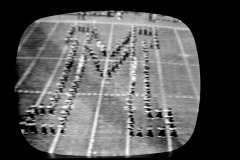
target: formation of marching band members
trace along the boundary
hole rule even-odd
[[[36,121],[36,116],[53,115],[54,117],[55,110],[59,103],[61,96],[64,92],[65,85],[68,80],[69,72],[70,72],[74,62],[79,44],[78,40],[74,36],[75,31],[75,26],[74,27],[73,24],[67,32],[66,38],[64,38],[64,41],[69,45],[70,49],[70,51],[68,52],[61,76],[59,77],[59,81],[56,85],[56,88],[54,92],[52,97],[49,98],[50,103],[46,105],[42,103],[38,105],[34,104],[27,108],[25,116],[23,116],[20,122],[21,130],[23,134],[34,133],[38,133],[39,131],[43,134],[53,133],[51,135],[55,135],[57,126],[61,128],[61,133],[64,133],[66,127],[65,124],[67,117],[70,113],[69,111],[73,108],[73,98],[74,98],[77,91],[82,74],[84,70],[83,64],[85,59],[83,55],[80,57],[78,66],[74,81],[70,84],[73,86],[69,89],[69,93],[66,93],[67,97],[65,101],[66,105],[65,105],[60,108],[64,109],[60,112],[60,117],[58,117],[59,123],[59,125],[54,125],[53,123],[47,124],[43,123],[41,124],[37,124]],[[39,126],[39,129],[37,129],[37,126]]]
[[[146,27],[142,27],[138,29],[138,35],[151,36],[152,36],[152,28]]]
[[[134,50],[134,42],[135,41],[131,40],[131,32],[130,30],[127,34],[127,36],[121,39],[120,42],[117,43],[113,49],[111,54],[110,57],[113,61],[110,62],[109,65],[107,72],[109,78],[111,78],[113,73],[116,73],[117,69],[119,69],[123,64],[130,56],[130,52]]]
[[[103,69],[100,65],[100,60],[96,53],[94,51],[90,46],[91,41],[92,43],[93,38],[97,39],[97,42],[101,43],[99,36],[97,32],[96,28],[92,27],[92,29],[91,33],[87,34],[87,38],[83,43],[83,45],[84,51],[90,55],[94,63],[96,71],[100,73],[100,77],[103,77]],[[107,51],[105,49],[104,52],[106,54],[105,52]],[[102,45],[103,44],[99,45],[102,46]]]
[[[161,108],[153,110],[151,107],[150,98],[151,100],[150,79],[150,71],[149,58],[149,54],[146,41],[142,41],[142,50],[144,57],[144,92],[144,107],[142,107],[146,110],[144,111],[147,119],[159,119],[163,120],[165,118],[166,120],[166,124],[160,127],[156,127],[154,133],[154,128],[152,125],[148,125],[144,130],[144,127],[137,127],[137,131],[135,134],[134,129],[135,123],[133,114],[135,109],[132,105],[133,99],[134,93],[135,95],[136,76],[135,71],[136,73],[137,63],[137,58],[133,56],[135,54],[131,54],[131,59],[130,76],[131,80],[130,81],[130,88],[129,95],[127,99],[127,106],[124,107],[125,110],[128,110],[128,115],[127,128],[129,131],[129,136],[132,137],[139,137],[143,138],[144,136],[148,137],[152,137],[156,136],[162,138],[166,138],[166,129],[167,127],[170,131],[170,137],[178,137],[177,133],[173,118],[172,109],[168,107],[168,110],[163,110],[167,114],[164,118],[163,113],[163,111]],[[154,45],[158,44],[158,42],[156,38]],[[135,33],[133,29],[133,31],[133,36]],[[157,34],[155,34],[156,36],[157,38]],[[158,48],[157,46],[154,47]],[[167,125],[168,127],[164,126]]]
[[[147,117],[147,119],[153,119],[152,110],[150,103],[151,94],[150,85],[150,72],[149,57],[149,53],[147,49],[146,42],[144,41],[142,41],[142,46],[144,58],[144,87],[145,91],[144,98],[144,104],[145,114]]]
[[[90,45],[93,40],[96,40],[96,45],[99,49],[103,57],[107,57],[107,51],[106,46],[101,39],[96,27],[92,26],[90,27],[82,27],[78,26],[78,31],[81,32],[86,33],[86,38],[83,43],[82,53],[81,53],[76,66],[76,71],[74,75],[74,79],[68,91],[64,91],[68,80],[69,74],[73,68],[79,45],[78,39],[74,37],[76,30],[76,26],[72,25],[68,31],[64,40],[70,49],[67,55],[62,72],[52,97],[49,98],[50,103],[45,105],[42,103],[38,105],[34,104],[27,108],[25,112],[25,116],[23,116],[20,122],[21,130],[23,134],[35,133],[50,134],[55,135],[57,127],[61,129],[61,134],[64,135],[66,128],[66,123],[71,110],[74,108],[73,102],[76,97],[81,80],[85,70],[85,66],[88,56],[90,56],[95,66],[96,71],[100,73],[100,77],[104,78],[103,69],[100,65],[100,59],[93,49]],[[136,40],[136,27],[134,26],[127,34],[127,36],[121,39],[118,44],[114,47],[109,57],[114,59],[114,61],[110,61],[107,73],[108,78],[112,78],[112,76],[129,57],[130,61],[130,78],[129,91],[124,110],[127,110],[128,117],[127,122],[127,128],[130,137],[153,137],[155,136],[165,138],[166,136],[166,129],[170,129],[170,137],[178,137],[171,108],[164,110],[160,108],[153,110],[151,106],[150,71],[148,46],[146,42],[142,41],[141,43],[144,60],[144,106],[143,106],[146,119],[161,120],[165,120],[165,126],[155,128],[151,125],[149,125],[145,128],[141,126],[137,128],[136,134],[134,131],[135,126],[134,111],[137,109],[133,107],[133,99],[135,95],[135,90],[137,79],[136,73],[137,67],[137,60],[135,48]],[[38,124],[36,121],[37,116],[41,116],[48,115],[55,116],[56,108],[59,104],[59,101],[63,94],[65,94],[66,98],[59,114],[58,120],[59,124],[57,125],[52,123],[48,124],[44,123]],[[153,41],[149,44],[150,48],[160,49],[157,32],[153,33],[152,29],[140,29],[138,33],[140,35],[153,36]]]
[[[134,26],[132,29],[132,35],[130,37],[130,72],[130,77],[129,92],[128,96],[126,100],[127,100],[126,106],[123,108],[128,111],[127,128],[129,131],[129,135],[130,137],[134,137],[134,126],[135,122],[133,113],[136,108],[134,108],[132,102],[133,104],[133,98],[135,94],[136,78],[137,61],[137,57],[136,57],[134,48],[135,44],[136,41],[134,40],[135,36],[135,32],[136,30]]]

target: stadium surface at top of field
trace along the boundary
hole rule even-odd
[[[76,22],[76,21],[85,23],[89,22],[91,23],[95,21],[95,22],[100,23],[115,23],[119,24],[132,25],[151,26],[151,25],[155,26],[159,26],[174,27],[189,30],[187,26],[179,20],[166,16],[159,15],[155,17],[156,21],[151,19],[149,14],[145,13],[140,13],[136,14],[132,12],[124,12],[126,13],[122,13],[122,17],[120,20],[117,16],[117,14],[113,14],[113,12],[109,17],[106,13],[102,15],[98,15],[89,13],[88,15],[86,12],[85,18],[83,18],[81,13],[72,13],[61,15],[51,16],[47,17],[37,20],[38,21],[42,21],[42,22],[46,21],[51,22],[58,22],[56,21],[63,22]]]

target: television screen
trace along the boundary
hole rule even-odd
[[[16,70],[18,78],[15,87],[15,91],[18,96],[19,126],[19,132],[34,149],[53,155],[91,157],[126,157],[150,155],[160,153],[171,153],[185,145],[193,134],[197,120],[200,97],[200,76],[198,54],[192,31],[180,20],[167,16],[151,13],[116,11],[95,11],[71,13],[46,17],[36,20],[24,31],[18,47],[16,61]]]

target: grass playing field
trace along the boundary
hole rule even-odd
[[[78,90],[78,94],[74,101],[75,108],[72,110],[67,122],[65,135],[58,138],[49,134],[45,135],[39,134],[30,134],[24,135],[27,141],[36,148],[47,153],[52,146],[55,138],[56,142],[53,153],[67,155],[78,155],[85,156],[89,154],[93,156],[124,156],[129,149],[129,155],[139,155],[151,153],[167,152],[169,148],[168,138],[151,137],[137,138],[139,137],[128,138],[126,131],[127,111],[123,109],[126,103],[127,93],[129,89],[130,73],[130,63],[128,58],[113,76],[112,80],[108,78],[105,79],[101,78],[96,70],[93,62],[89,55],[86,65],[86,69]],[[154,26],[154,29],[158,34],[161,50],[148,49],[150,58],[150,84],[152,96],[151,101],[151,105],[153,109],[168,107],[172,108],[174,117],[174,121],[177,128],[178,138],[171,138],[171,146],[174,150],[185,144],[192,134],[196,123],[199,102],[200,84],[200,78],[197,51],[192,34],[188,28],[182,29],[168,27]],[[40,21],[32,24],[24,33],[19,46],[17,60],[17,68],[18,78],[15,89],[19,96],[19,116],[23,115],[26,108],[36,102],[45,104],[49,104],[49,99],[56,88],[56,84],[59,80],[69,48],[65,45],[64,38],[71,25],[89,26],[94,23],[103,41],[111,51],[111,50],[121,38],[124,38],[129,30],[133,27],[133,24],[125,24],[106,22],[91,21],[82,23],[81,21]],[[137,65],[137,70],[136,95],[133,102],[135,108],[134,115],[136,123],[134,129],[136,132],[138,127],[143,127],[143,133],[146,134],[146,127],[151,124],[154,128],[154,134],[157,135],[156,127],[164,125],[164,120],[160,119],[146,119],[143,106],[144,82],[143,63],[144,59],[142,54],[141,41],[145,40],[148,44],[152,40],[152,36],[137,35],[136,49]],[[74,78],[79,57],[82,52],[82,43],[86,38],[86,34],[78,32],[74,35],[79,39],[80,43],[75,61],[64,90],[64,94],[69,89]],[[57,119],[60,115],[61,107],[64,103],[66,96],[62,93],[59,105],[54,116],[50,115],[37,116],[37,123],[38,129],[42,122],[49,123],[59,124]],[[113,61],[101,55],[93,39],[92,47],[101,60],[101,67],[103,68]],[[144,27],[138,24],[137,28]]]

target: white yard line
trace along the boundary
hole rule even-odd
[[[56,60],[61,59],[58,57],[40,57],[37,59],[41,59],[45,60],[43,59],[50,60]],[[165,64],[176,65],[185,66],[185,63],[179,63],[165,62],[161,62],[161,64]],[[17,59],[23,59],[21,60],[28,59],[33,59],[36,57],[17,57]],[[195,66],[199,67],[199,65],[195,64],[189,64],[189,66]],[[109,59],[110,62],[114,62],[119,60]],[[137,63],[144,63],[144,61],[137,61]],[[158,63],[154,61],[153,61],[149,61],[149,63]],[[93,61],[95,60],[89,59],[86,61]],[[98,59],[101,61],[105,61],[105,59]],[[68,58],[62,58],[62,59],[66,60]],[[126,61],[124,62],[128,63],[131,61]],[[78,60],[78,58],[75,58],[75,60]]]
[[[128,128],[128,124],[129,116],[127,119],[127,124],[126,122],[127,126],[126,138],[126,142],[125,146],[126,144],[125,149],[125,155],[127,158],[130,154],[130,137],[129,136],[130,132]],[[132,67],[131,65],[130,70],[130,79],[129,83],[131,83],[132,71],[131,73]],[[133,30],[134,25],[131,25],[131,30]],[[131,59],[130,61],[130,66],[131,64]]]
[[[38,25],[40,23],[38,22],[34,22],[34,25],[29,32],[24,38],[18,48],[18,52],[19,52],[24,44],[25,44],[29,37]]]
[[[127,129],[126,134],[126,144],[125,153],[126,157],[128,157],[130,153],[130,139],[129,135],[130,133],[129,129]]]
[[[47,91],[52,82],[54,77],[56,74],[57,70],[58,70],[61,63],[61,59],[59,59],[50,78],[49,79],[44,89],[37,102],[37,105],[39,105],[39,104],[42,100],[43,97]],[[55,148],[60,135],[60,131],[61,129],[60,126],[57,130],[57,134],[54,137],[54,139],[50,147],[48,152],[51,153],[53,153]],[[62,57],[64,56],[67,50],[67,46],[65,46],[62,51],[61,56]]]
[[[93,125],[92,132],[91,132],[89,144],[87,152],[87,156],[90,157],[92,153],[93,146],[95,139],[95,135],[97,127],[98,120],[101,104],[102,98],[101,94],[102,95],[105,82],[107,67],[108,69],[108,63],[110,52],[111,45],[112,41],[113,29],[114,25],[112,24],[111,23],[111,28],[109,37],[108,48],[107,47],[108,53],[106,58],[105,65],[103,75],[104,75],[101,83],[101,86],[99,94],[100,94],[97,104],[94,120]]]
[[[117,94],[119,93],[114,94],[110,94],[104,93],[105,94],[93,93],[77,93],[77,95],[95,96],[117,96],[115,97],[123,96],[123,97],[128,95],[126,94]],[[196,99],[196,97],[191,96],[187,95],[189,96],[175,95],[167,95],[166,97],[170,98],[185,99]],[[18,90],[15,92],[20,93],[35,94],[41,94],[42,92],[42,91],[26,90]],[[144,97],[144,94],[140,94],[136,93],[135,96],[136,97]],[[44,94],[49,94],[51,95],[55,93],[53,92],[49,92],[51,91],[47,92]],[[61,93],[61,95],[65,95],[65,93]]]
[[[43,97],[46,93],[48,89],[51,84],[54,77],[57,71],[58,70],[61,63],[61,59],[59,59],[50,77],[47,83],[44,88],[44,89],[41,94],[36,103],[36,105],[39,105],[42,100]],[[62,51],[61,56],[62,57],[64,56],[67,50],[67,46],[65,46]]]
[[[60,135],[61,127],[58,127],[56,134],[54,137],[53,141],[48,151],[48,153],[52,154],[54,151],[56,145],[58,141]]]
[[[121,22],[123,23],[117,22],[108,22],[94,21],[96,20],[92,21],[88,21],[76,20],[47,20],[41,19],[43,20],[39,20],[37,21],[44,22],[55,22],[68,23],[72,23],[77,21],[79,23],[91,23],[106,24],[122,25],[131,26],[133,25],[143,27],[143,26],[148,27],[153,27],[166,28],[173,29],[184,30],[191,31],[188,28],[184,27],[177,27],[167,26],[161,25],[163,26],[151,24],[139,24],[131,23],[127,23]]]
[[[177,65],[184,66],[185,66],[185,63],[180,63],[166,62],[161,62],[161,64]],[[189,65],[190,66],[195,66],[199,67],[199,65],[193,64]],[[148,63],[159,63],[157,62],[151,61]],[[143,61],[142,62],[143,64]]]
[[[190,66],[187,60],[187,56],[188,56],[185,52],[185,50],[184,50],[182,42],[179,36],[179,34],[178,34],[176,29],[174,29],[174,32],[179,45],[180,46],[181,54],[184,60],[185,65],[187,68],[187,70],[189,74],[190,81],[191,81],[194,92],[197,99],[199,102],[199,94],[197,90],[196,86],[193,80],[194,80],[192,74],[191,70],[189,66]]]
[[[161,98],[163,105],[163,110],[167,110],[167,103],[166,96],[163,83],[162,72],[161,62],[160,58],[159,51],[156,47],[155,50],[155,54],[158,66],[158,72],[160,87]],[[168,146],[168,150],[170,153],[173,149],[172,148],[172,139],[171,139],[169,130],[167,125],[166,126],[166,130],[167,140]],[[167,124],[166,116],[166,112],[163,112],[163,113],[165,124]],[[153,32],[155,32],[155,28],[153,26]]]
[[[77,93],[77,95],[81,95],[94,96],[92,95],[97,96],[128,96],[125,94],[117,94],[119,93],[115,94],[110,94],[106,93],[102,94],[96,93]],[[41,91],[27,90],[16,90],[17,93],[29,93],[36,94],[40,94],[43,92]],[[54,92],[49,92],[51,91],[47,92],[45,93],[47,94],[54,94]],[[65,95],[67,93],[60,93],[61,95]],[[137,97],[137,93],[136,92],[136,97]],[[139,96],[144,96],[142,95],[138,95]]]
[[[52,35],[53,33],[56,29],[58,25],[58,23],[55,23],[55,24],[49,33],[42,46],[38,51],[35,58],[33,60],[30,65],[24,73],[20,80],[17,83],[15,87],[15,90],[19,87],[28,75],[32,70],[33,67],[35,66],[36,62],[40,56],[42,52],[45,48],[47,44],[47,43]]]
[[[37,59],[42,59],[45,60],[43,59],[50,60],[57,60],[61,58],[59,57],[40,57]],[[16,58],[21,60],[28,59],[33,59],[36,57],[28,57],[30,56],[26,57],[22,57],[20,56]],[[64,58],[62,59],[66,59],[68,58]]]

